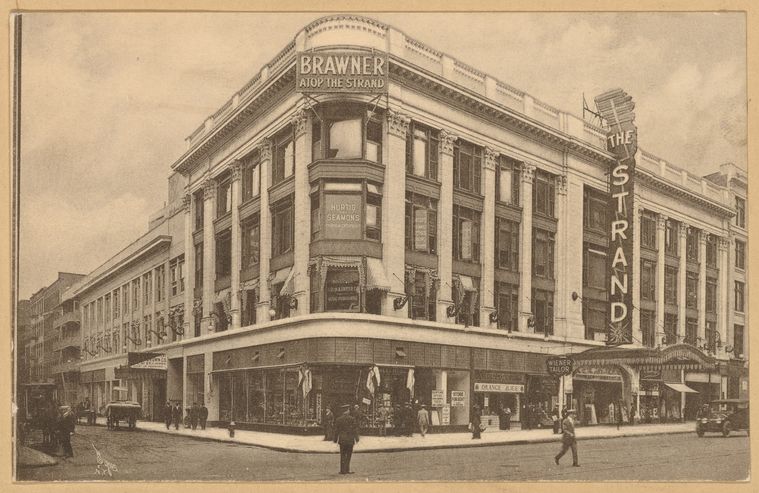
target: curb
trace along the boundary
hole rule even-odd
[[[359,453],[363,454],[431,450],[473,448],[489,447],[511,445],[525,445],[537,443],[552,443],[561,441],[561,436],[550,436],[532,439],[524,439],[508,441],[471,443],[467,442],[455,444],[401,447],[388,447],[365,450],[354,449],[354,453]],[[320,450],[311,450],[263,444],[241,442],[233,439],[212,437],[181,433],[176,434],[161,429],[157,430],[151,430],[137,427],[136,431],[151,433],[159,433],[189,438],[197,440],[236,444],[241,446],[256,447],[279,452],[310,454],[339,454],[339,450],[328,451]],[[577,438],[578,441],[597,440],[619,438],[629,438],[647,436],[691,433],[695,430],[677,430],[668,432],[656,431],[637,433],[623,433],[616,435],[586,436]],[[97,424],[94,426],[105,426]]]

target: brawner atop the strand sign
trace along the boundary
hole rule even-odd
[[[606,345],[632,344],[632,316],[633,312],[632,287],[634,282],[632,278],[634,193],[635,154],[637,149],[637,129],[633,122],[635,117],[633,98],[621,89],[614,89],[597,96],[595,102],[600,114],[608,122],[607,149],[617,158],[609,175],[610,208],[613,212],[609,227],[609,252],[608,258],[609,286],[609,322]]]

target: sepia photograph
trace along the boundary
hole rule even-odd
[[[13,248],[13,481],[19,484],[161,481],[184,482],[668,482],[741,484],[750,480],[749,393],[747,12],[696,12],[11,12],[11,51]]]

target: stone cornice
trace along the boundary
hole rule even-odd
[[[635,179],[676,198],[689,200],[696,203],[700,206],[704,207],[715,213],[725,217],[733,217],[735,214],[733,210],[728,207],[713,201],[677,186],[671,184],[645,172],[638,168],[635,174]]]

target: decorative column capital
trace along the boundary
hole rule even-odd
[[[528,185],[532,185],[534,181],[534,177],[536,168],[535,166],[529,163],[525,162],[522,166],[520,175],[521,175],[522,182]]]
[[[183,196],[182,201],[182,210],[186,213],[190,213],[191,211],[192,196],[188,193],[187,193]]]
[[[410,122],[410,118],[405,114],[392,110],[388,110],[386,116],[390,135],[401,138],[406,139]]]
[[[296,139],[301,136],[306,132],[307,125],[309,118],[308,114],[306,110],[301,108],[291,117],[291,122],[293,127],[294,135]]]
[[[687,238],[690,228],[687,224],[683,223],[680,223],[679,226],[678,230],[679,236],[681,240],[687,240]]]
[[[657,229],[661,230],[665,230],[667,222],[669,218],[665,215],[661,214],[657,214]]]
[[[204,200],[215,199],[217,192],[217,184],[215,180],[209,177],[203,184],[203,196]]]
[[[243,166],[241,160],[237,160],[230,162],[229,167],[231,171],[231,177],[232,181],[236,181],[242,179],[242,170]]]
[[[564,175],[557,175],[555,178],[555,183],[557,194],[562,195],[567,195],[567,177]]]
[[[442,128],[439,133],[440,153],[451,156],[453,155],[453,149],[455,141],[458,140],[458,136]]]
[[[498,161],[500,154],[495,150],[486,146],[484,156],[484,165],[485,169],[490,170],[495,170],[497,166]]]
[[[261,141],[260,147],[260,161],[270,161],[272,157],[272,142],[270,138],[266,138]]]
[[[710,234],[707,232],[702,230],[700,235],[699,236],[699,244],[705,246],[708,241]]]
[[[725,252],[729,250],[730,247],[732,242],[727,238],[723,237],[719,237],[718,243],[718,247],[721,252]]]

